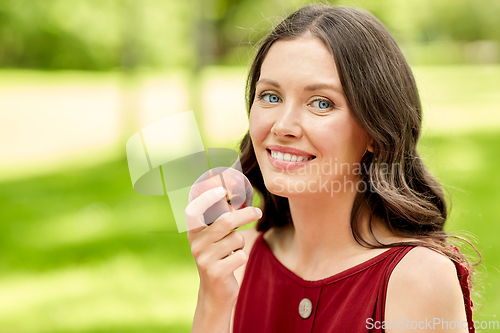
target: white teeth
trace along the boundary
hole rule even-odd
[[[298,156],[287,153],[284,154],[280,152],[272,151],[271,149],[271,154],[272,158],[283,161],[299,162],[304,161],[312,160],[314,158],[305,158],[301,156],[297,157]]]

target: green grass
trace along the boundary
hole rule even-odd
[[[63,172],[53,175],[0,184],[0,200],[2,207],[0,230],[0,320],[0,332],[123,332],[188,331],[196,302],[197,273],[185,234],[178,234],[166,197],[143,196],[133,192],[125,159],[117,161],[85,170]]]
[[[424,137],[419,147],[428,166],[444,185],[446,190],[449,194],[450,216],[446,229],[449,233],[468,237],[481,253],[483,261],[477,268],[475,292],[479,293],[474,299],[478,312],[474,320],[499,320],[497,316],[500,312],[500,291],[498,290],[500,278],[500,244],[498,240],[500,233],[500,227],[499,223],[500,214],[496,208],[500,200],[500,194],[497,190],[500,186],[500,178],[497,174],[497,167],[500,162],[498,151],[500,143],[500,133],[488,132],[484,133],[471,133],[459,135],[433,136]],[[469,254],[473,253],[464,245],[464,251]],[[478,256],[471,256],[471,261],[476,261]]]

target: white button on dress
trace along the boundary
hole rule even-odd
[[[305,319],[309,318],[312,312],[312,302],[307,298],[303,298],[305,299],[302,299],[299,305],[299,313],[302,318]]]

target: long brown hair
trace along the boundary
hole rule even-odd
[[[381,22],[368,12],[348,7],[334,7],[319,5],[310,5],[295,12],[280,23],[261,43],[248,75],[246,97],[248,114],[255,98],[256,83],[259,79],[262,63],[272,44],[278,40],[295,39],[308,32],[323,41],[333,56],[348,105],[353,115],[373,140],[374,151],[365,153],[361,162],[365,167],[362,177],[371,190],[356,193],[351,215],[351,227],[354,238],[360,245],[371,248],[385,248],[403,245],[426,246],[444,254],[454,261],[464,264],[472,274],[473,268],[464,255],[448,244],[449,237],[459,238],[472,245],[462,237],[447,235],[443,230],[447,215],[447,206],[441,184],[428,172],[416,149],[421,130],[422,116],[421,102],[412,72],[395,40]],[[292,223],[288,199],[270,193],[266,188],[255,155],[249,133],[247,133],[240,144],[242,169],[261,196],[263,216],[257,223],[257,230],[265,231],[272,227],[281,227]],[[361,216],[368,213],[370,217],[369,231],[373,217],[381,220],[396,236],[419,240],[387,244],[367,242],[361,235]],[[390,172],[382,166],[391,166]]]

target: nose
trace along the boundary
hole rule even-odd
[[[300,115],[300,109],[296,106],[291,103],[282,106],[282,110],[279,112],[277,112],[277,118],[272,126],[271,131],[274,135],[280,138],[300,138],[303,134],[303,130],[301,126]]]

